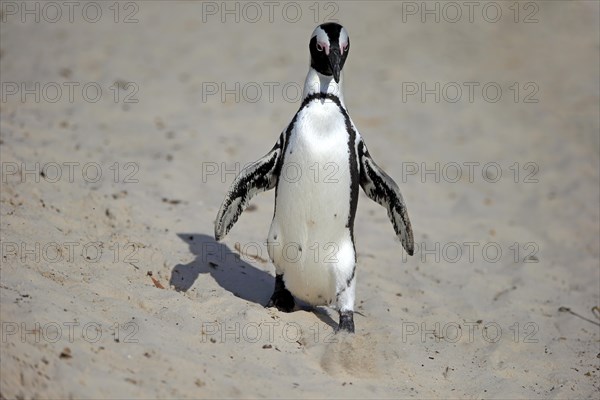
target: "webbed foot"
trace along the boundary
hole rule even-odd
[[[293,296],[285,287],[283,280],[283,275],[276,275],[275,288],[273,293],[266,307],[276,307],[280,311],[289,313],[294,310],[295,305],[295,301]]]
[[[345,331],[350,333],[354,333],[355,331],[354,323],[353,318],[353,311],[345,311],[338,313],[340,314],[339,325],[336,331],[336,332]]]

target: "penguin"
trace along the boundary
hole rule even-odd
[[[310,37],[310,65],[304,86],[302,103],[286,129],[282,131],[275,146],[263,157],[243,169],[233,182],[218,212],[215,223],[215,239],[219,241],[225,237],[254,196],[260,192],[275,189],[274,213],[267,239],[267,250],[275,268],[275,283],[273,293],[266,307],[274,307],[283,312],[294,311],[296,298],[314,306],[331,306],[339,312],[339,324],[336,331],[355,332],[355,327],[353,318],[356,282],[356,255],[353,230],[360,186],[370,199],[385,207],[395,232],[407,253],[412,256],[414,247],[413,233],[405,202],[396,183],[373,160],[344,103],[342,88],[342,71],[350,50],[350,41],[346,28],[331,21],[317,26]]]

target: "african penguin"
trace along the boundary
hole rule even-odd
[[[220,208],[215,223],[215,239],[220,240],[227,234],[254,195],[275,188],[275,210],[267,241],[267,248],[276,270],[275,288],[267,307],[274,307],[287,313],[294,309],[296,298],[313,305],[327,305],[335,307],[340,314],[338,330],[354,332],[353,312],[355,299],[356,263],[353,229],[360,185],[369,198],[386,208],[393,227],[407,253],[412,255],[414,246],[412,230],[403,198],[396,184],[372,159],[345,106],[342,91],[342,70],[350,49],[350,42],[346,29],[337,23],[325,23],[315,28],[309,43],[311,61],[303,92],[303,100],[299,109],[272,149],[262,158],[245,168],[235,179]]]

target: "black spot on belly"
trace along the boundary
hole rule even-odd
[[[299,247],[299,252],[303,251],[302,250],[302,248],[300,245]]]
[[[335,213],[334,216],[334,218],[337,218],[337,213]]]
[[[278,236],[275,234],[273,238],[275,240],[277,240]]]

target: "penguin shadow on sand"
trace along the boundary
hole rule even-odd
[[[201,275],[209,275],[224,289],[245,300],[262,305],[267,304],[274,285],[274,277],[267,272],[259,269],[243,260],[238,253],[232,251],[224,244],[217,242],[212,236],[194,233],[177,233],[178,237],[188,244],[190,250],[195,257],[193,261],[187,264],[179,264],[174,266],[171,273],[170,283],[176,290],[185,292],[190,289]]]
[[[263,306],[267,304],[273,291],[275,278],[267,272],[257,268],[244,260],[240,254],[229,249],[227,245],[218,242],[211,236],[205,234],[191,233],[178,233],[177,236],[187,244],[195,259],[187,264],[176,264],[171,271],[170,284],[178,291],[187,292],[202,275],[209,275],[224,289],[244,300]],[[329,316],[325,310],[302,304],[297,301],[296,310],[311,311],[323,322],[332,327],[337,327],[336,322]]]

